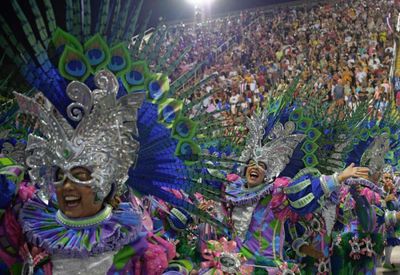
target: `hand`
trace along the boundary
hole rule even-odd
[[[396,198],[394,194],[389,194],[385,199],[386,202],[392,201],[397,199]]]
[[[300,247],[300,252],[306,255],[316,259],[324,258],[324,254],[320,251],[314,248],[312,245],[305,244]]]
[[[338,175],[338,178],[339,182],[342,182],[351,177],[357,177],[368,178],[369,173],[369,169],[366,167],[355,167],[354,163],[353,163],[350,165]]]
[[[199,209],[203,211],[208,212],[210,214],[212,214],[215,208],[215,207],[214,203],[210,200],[205,200],[201,202],[198,206]]]

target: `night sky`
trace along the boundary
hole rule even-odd
[[[143,10],[153,10],[151,25],[155,25],[159,17],[162,16],[166,22],[170,21],[182,20],[194,17],[194,9],[193,5],[186,0],[144,0],[144,6]],[[271,4],[282,3],[293,1],[294,0],[214,0],[210,7],[211,8],[206,8],[207,12],[213,14],[218,14],[227,13],[231,11],[246,9],[257,7],[264,6]]]
[[[142,25],[150,10],[153,12],[148,27],[153,27],[157,25],[161,16],[165,22],[178,21],[193,21],[194,15],[194,6],[186,0],[142,0],[144,1],[142,10],[139,21],[139,26]],[[273,4],[284,3],[290,2],[295,0],[213,0],[211,5],[205,7],[203,15],[212,16],[222,14],[226,15],[230,12]],[[7,22],[11,22],[11,26],[20,21],[16,17],[10,1],[4,1],[0,10],[0,14],[4,16]],[[65,1],[51,0],[55,13],[57,24],[62,27],[64,25],[63,18],[65,18]],[[95,15],[99,11],[95,9],[100,6],[99,3],[105,0],[91,0],[91,5],[92,11]],[[18,0],[19,5],[23,8],[24,11],[30,10],[30,2],[27,0]],[[128,3],[133,2],[137,4],[138,0],[122,0],[122,5],[128,6]],[[26,15],[28,19],[33,22],[35,19],[30,11]],[[44,6],[42,1],[37,1],[40,8],[44,14]],[[72,0],[76,2],[81,0]]]

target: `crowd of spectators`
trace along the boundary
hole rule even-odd
[[[238,117],[250,114],[258,107],[263,105],[268,98],[287,88],[294,79],[300,78],[296,96],[303,97],[306,102],[308,97],[318,95],[325,102],[333,107],[347,105],[353,108],[361,101],[369,101],[372,107],[381,112],[387,106],[393,92],[389,74],[393,58],[393,37],[394,19],[386,21],[389,14],[394,14],[394,1],[378,0],[341,0],[321,3],[313,6],[306,5],[276,10],[272,12],[266,12],[261,9],[257,11],[244,11],[237,15],[207,21],[189,26],[177,25],[169,35],[171,40],[180,39],[172,59],[176,59],[187,45],[193,45],[193,49],[185,56],[182,66],[178,68],[176,75],[181,74],[203,61],[202,74],[197,75],[198,79],[218,71],[219,76],[206,84],[201,90],[193,94],[187,101],[202,101],[193,107],[193,112],[198,112],[200,108],[210,112],[221,110],[230,110],[231,115]],[[302,85],[312,83],[311,87],[305,91],[301,89]],[[228,40],[231,44],[225,45]]]

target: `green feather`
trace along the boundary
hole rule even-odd
[[[49,36],[47,32],[43,17],[42,16],[40,12],[39,8],[35,0],[29,0],[29,3],[32,9],[33,14],[35,18],[36,26],[40,37],[43,42],[44,46],[47,47],[49,40]]]
[[[84,0],[83,5],[84,18],[82,19],[84,20],[83,27],[83,40],[88,40],[91,34],[91,1],[89,0]]]
[[[103,0],[105,1],[101,1],[102,6],[101,7],[101,11],[99,14],[99,16],[96,27],[96,32],[100,33],[101,35],[105,36],[106,34],[107,28],[106,30],[108,16],[110,3],[110,0]]]
[[[143,24],[139,35],[137,39],[136,38],[136,42],[133,46],[131,50],[131,54],[133,58],[140,59],[139,57],[140,53],[140,47],[142,44],[146,29],[147,29],[147,26],[151,17],[152,12],[150,11],[145,19],[144,23]]]
[[[112,18],[113,19],[108,22],[112,25],[108,26],[107,25],[107,29],[110,29],[111,31],[108,41],[112,46],[116,35],[118,27],[120,27],[121,13],[122,13],[121,9],[126,9],[126,7],[122,6],[121,8],[121,0],[115,0],[114,9]],[[114,41],[117,42],[118,44],[118,41]]]
[[[134,16],[132,18],[127,24],[128,29],[125,33],[123,38],[124,42],[125,40],[129,40],[131,38],[130,36],[135,32],[136,28],[137,21],[138,21],[141,10],[143,4],[143,0],[140,0],[137,5]]]
[[[72,34],[77,37],[81,42],[82,40],[82,17],[81,12],[80,1],[73,1],[73,30]]]
[[[66,0],[66,19],[65,17],[66,23],[66,28],[67,32],[72,32],[73,30],[74,19],[73,2],[72,0]]]
[[[48,25],[47,25],[51,34],[55,31],[56,27],[56,23],[55,18],[54,11],[52,7],[51,2],[50,0],[44,0],[45,9],[46,9],[45,11],[47,19]]]

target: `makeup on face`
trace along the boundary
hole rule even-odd
[[[257,186],[263,183],[265,175],[266,167],[265,163],[261,162],[257,162],[251,159],[246,168],[246,171],[245,176],[247,181],[247,185],[249,188]]]
[[[80,218],[89,217],[94,215],[102,209],[102,202],[96,200],[96,195],[92,188],[88,185],[75,182],[74,179],[79,182],[87,182],[92,180],[92,178],[90,170],[84,167],[76,167],[67,172],[68,176],[67,177],[65,172],[60,169],[57,173],[56,177],[59,182],[62,181],[62,184],[56,185],[56,192],[59,208],[67,217],[74,218]]]

